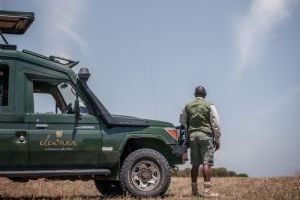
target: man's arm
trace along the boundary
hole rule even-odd
[[[180,124],[184,127],[185,131],[185,147],[186,145],[189,149],[189,138],[188,125],[189,127],[188,122],[188,115],[186,109],[186,107],[184,107],[184,110],[183,108],[181,115],[180,113],[180,118],[179,120]]]
[[[220,126],[219,115],[215,106],[213,105],[211,105],[210,108],[210,122],[211,124],[214,137],[214,141],[216,144],[216,150],[218,150],[220,146],[220,136],[221,138]]]

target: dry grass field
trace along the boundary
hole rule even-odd
[[[251,199],[255,200],[272,199],[280,200],[289,199],[300,199],[300,177],[283,177],[281,178],[214,178],[213,182],[216,186],[214,191],[220,193],[219,197],[214,199]],[[77,181],[73,182],[69,181],[56,181],[50,182],[43,180],[31,181],[27,183],[14,183],[4,178],[0,178],[0,198],[3,199],[69,199],[113,199],[118,200],[123,199],[128,200],[134,198],[127,196],[128,197],[105,198],[100,195],[94,186],[92,181],[87,182]],[[171,184],[170,188],[167,193],[162,199],[166,200],[189,199],[201,199],[201,197],[192,197],[190,194],[190,180],[187,178],[173,178]],[[202,186],[201,181],[199,181],[199,188]]]

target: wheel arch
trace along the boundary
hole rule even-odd
[[[120,148],[120,156],[121,154],[120,161],[121,166],[123,162],[129,154],[139,149],[147,148],[155,150],[162,154],[168,162],[170,166],[173,166],[173,158],[174,156],[172,152],[172,147],[168,144],[162,138],[156,137],[139,137],[135,136],[133,137],[129,137],[124,140]]]

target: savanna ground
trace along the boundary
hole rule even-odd
[[[283,177],[279,178],[214,178],[213,182],[216,186],[213,191],[220,193],[219,197],[213,199],[251,199],[255,200],[272,199],[281,199],[279,200],[288,199],[300,199],[300,177]],[[100,195],[96,189],[92,181],[85,182],[79,181],[72,182],[70,181],[54,181],[50,182],[43,180],[31,181],[27,183],[15,183],[3,178],[0,178],[0,198],[3,199],[77,199],[105,199],[124,200],[135,199],[129,196],[125,197],[105,198]],[[156,199],[170,200],[185,199],[201,199],[201,197],[192,197],[190,194],[190,182],[189,178],[174,178],[172,180],[171,185],[165,197]],[[200,179],[198,187],[201,188],[202,184],[202,180]]]

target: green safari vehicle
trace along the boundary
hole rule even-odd
[[[26,50],[18,51],[16,45],[9,44],[3,34],[24,34],[34,20],[34,13],[28,12],[0,11],[0,34],[4,42],[0,46],[0,176],[21,182],[41,178],[52,180],[94,180],[97,189],[104,195],[116,195],[128,193],[138,197],[151,197],[163,195],[168,189],[171,178],[171,169],[182,163],[182,146],[178,145],[177,131],[173,124],[166,122],[110,114],[109,112],[90,89],[87,83],[90,74],[88,69],[82,67],[77,76],[72,69],[78,62],[54,56],[46,56]]]

